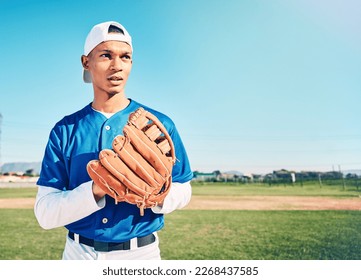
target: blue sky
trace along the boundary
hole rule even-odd
[[[359,1],[345,0],[292,0],[196,0],[177,0],[55,1],[36,1],[0,0],[1,27],[0,111],[2,115],[1,136],[1,162],[41,161],[49,133],[54,124],[64,116],[82,108],[92,100],[92,87],[82,82],[82,71],[80,60],[86,35],[93,25],[103,21],[116,20],[122,23],[132,35],[134,51],[133,69],[126,90],[127,96],[167,114],[174,120],[186,146],[193,170],[208,172],[215,170],[263,173],[283,168],[297,171],[304,170],[361,169],[361,109],[361,5]]]

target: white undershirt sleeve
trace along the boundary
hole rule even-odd
[[[152,208],[152,212],[159,214],[166,214],[170,213],[175,210],[180,209],[186,206],[190,201],[192,193],[191,185],[189,181],[185,183],[181,183],[173,182],[168,194],[164,200],[164,202],[162,206],[157,206]]]
[[[45,229],[50,229],[63,226],[79,220],[91,214],[105,206],[105,198],[103,198],[97,202],[95,201],[92,190],[92,181],[89,181],[70,191],[63,191],[55,188],[42,186],[38,186],[38,191],[34,207],[34,212],[40,226]]]

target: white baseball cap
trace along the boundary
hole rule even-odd
[[[113,21],[107,21],[109,22],[104,22],[96,25],[92,28],[87,37],[84,46],[84,55],[88,55],[96,46],[103,42],[110,41],[120,41],[129,44],[133,52],[132,41],[131,37],[127,31],[120,23]],[[84,69],[83,72],[83,80],[87,83],[91,83],[91,77],[88,71]],[[121,32],[112,32],[111,26],[121,30]]]

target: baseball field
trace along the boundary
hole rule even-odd
[[[202,260],[361,260],[361,191],[353,187],[335,186],[319,186],[315,183],[304,186],[271,186],[253,184],[247,185],[210,183],[208,184],[193,184],[193,198],[186,208],[167,215],[164,229],[159,232],[163,259]],[[19,188],[13,187],[1,187],[0,192],[0,260],[47,260],[60,259],[64,244],[66,229],[60,228],[46,231],[39,227],[33,213],[34,198],[36,194],[36,187]]]

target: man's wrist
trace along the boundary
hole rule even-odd
[[[105,193],[93,180],[92,186],[92,190],[95,201],[97,202],[101,199],[106,195],[106,191]]]

